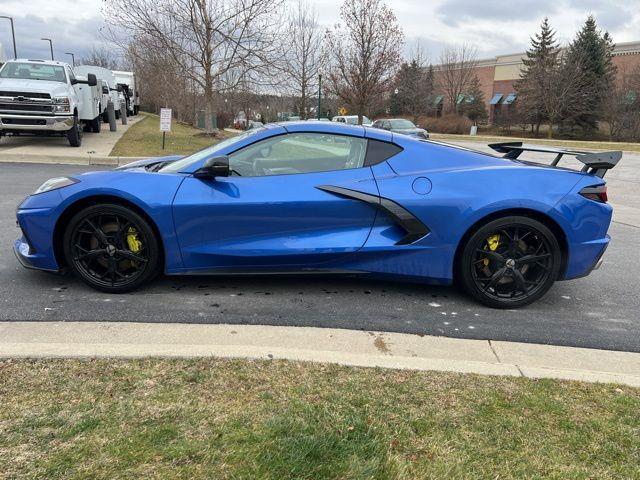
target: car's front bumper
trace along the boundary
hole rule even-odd
[[[60,271],[54,250],[53,241],[53,233],[57,216],[51,208],[24,208],[18,207],[16,214],[16,225],[21,235],[14,243],[13,248],[15,255],[24,267],[55,272]],[[60,194],[55,191],[44,193],[53,197]]]
[[[65,115],[57,116],[21,115],[0,113],[0,131],[6,130],[11,131],[38,131],[65,132],[73,127],[74,117]]]
[[[60,269],[51,266],[49,258],[34,251],[23,234],[23,236],[14,242],[13,252],[22,266],[26,268],[58,273]]]

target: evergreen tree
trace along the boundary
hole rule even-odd
[[[488,116],[485,104],[485,98],[482,90],[480,81],[478,77],[475,75],[471,82],[469,91],[468,91],[463,109],[464,114],[477,125],[479,121],[484,121]]]
[[[395,107],[395,112],[404,115],[412,115],[414,123],[418,120],[418,116],[427,112],[434,87],[433,72],[433,68],[424,69],[416,59],[402,64],[395,78],[392,90],[398,89],[398,94],[391,98],[392,107]]]
[[[531,38],[531,47],[527,50],[525,59],[523,59],[524,68],[519,79],[514,86],[519,97],[519,107],[522,114],[535,128],[538,134],[540,124],[548,120],[545,113],[544,96],[549,91],[551,74],[558,66],[560,62],[560,48],[555,38],[555,32],[549,24],[548,18],[544,18],[540,32]]]
[[[580,65],[580,69],[586,80],[586,89],[584,93],[586,97],[585,107],[583,112],[574,118],[575,123],[588,131],[596,130],[598,122],[603,117],[603,106],[606,94],[611,91],[615,80],[616,70],[612,60],[614,45],[611,37],[607,32],[603,34],[598,28],[594,17],[590,15],[570,46],[567,55],[571,61]]]

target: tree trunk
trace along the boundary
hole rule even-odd
[[[547,137],[548,139],[552,139],[553,137],[553,122],[552,124],[550,121],[549,126],[547,133]]]

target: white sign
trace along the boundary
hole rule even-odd
[[[160,131],[165,132],[171,131],[172,109],[165,108],[161,108],[160,115]]]

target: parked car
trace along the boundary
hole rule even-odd
[[[264,126],[263,122],[253,120],[249,120],[247,126],[247,130],[249,130],[263,127]]]
[[[583,277],[598,267],[610,239],[607,233],[612,216],[603,175],[620,161],[621,152],[589,153],[523,145],[513,142],[491,146],[504,157],[366,128],[317,122],[283,122],[244,132],[189,156],[168,156],[137,161],[113,170],[48,179],[17,208],[17,220],[23,234],[14,244],[15,253],[23,266],[57,272],[68,268],[91,287],[113,293],[130,291],[150,282],[156,275],[311,272],[358,274],[444,285],[457,281],[476,299],[492,307],[517,308],[539,299],[556,281]],[[573,156],[585,166],[581,171],[540,165],[516,160],[523,153],[531,150],[559,157]]]
[[[59,135],[66,136],[71,146],[77,147],[81,145],[83,125],[91,129],[96,127],[94,112],[100,109],[100,98],[96,104],[96,97],[101,97],[95,75],[89,74],[85,77],[76,77],[72,68],[67,63],[44,60],[18,59],[7,61],[0,70],[0,135],[13,134]]]
[[[337,122],[344,123],[351,125],[358,125],[358,115],[347,115],[345,116],[334,116],[332,119],[333,122]],[[371,120],[367,117],[363,115],[363,121],[362,126],[369,126],[372,124]]]
[[[381,129],[401,134],[413,136],[424,139],[429,139],[429,134],[426,129],[417,127],[414,123],[408,120],[400,118],[401,119],[379,119],[372,123],[372,127]]]
[[[116,116],[116,118],[120,118],[120,106],[121,100],[124,100],[124,96],[122,93],[122,86],[118,86],[114,73],[110,70],[102,67],[89,65],[82,65],[74,68],[76,74],[87,76],[90,73],[94,74],[98,80],[100,80],[105,83],[108,90],[108,92],[103,89],[103,95],[108,95],[108,98],[103,99],[103,103],[109,100],[113,103]],[[104,118],[105,122],[108,122],[108,119]],[[106,102],[104,106],[106,109]]]

